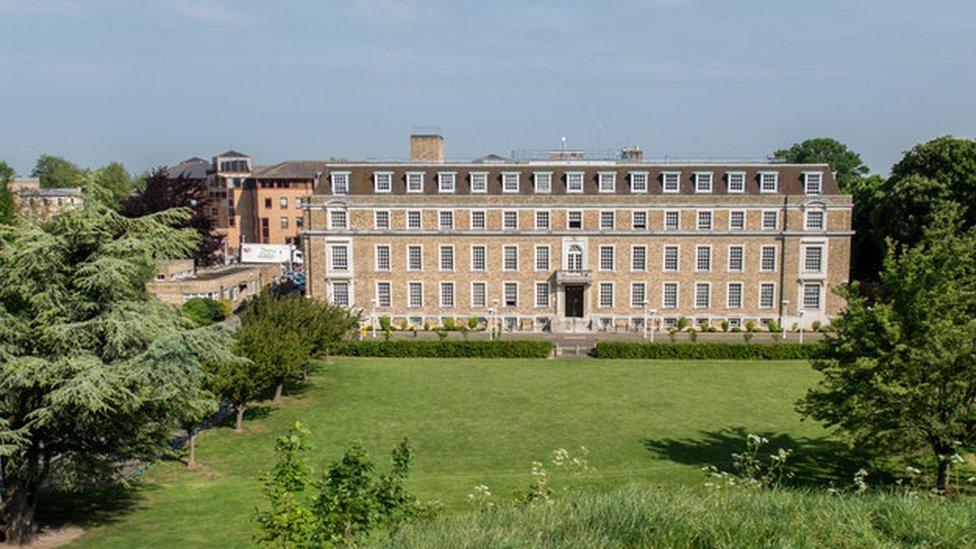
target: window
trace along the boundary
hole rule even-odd
[[[744,270],[744,247],[740,245],[734,245],[728,247],[728,270],[731,272],[740,272]]]
[[[485,230],[486,226],[486,212],[483,210],[471,210],[470,213],[470,230]]]
[[[454,226],[453,220],[454,218],[452,210],[443,210],[439,211],[438,218],[439,230],[452,230]]]
[[[804,186],[805,194],[810,195],[817,195],[822,194],[822,188],[823,174],[819,172],[806,172],[803,174],[804,180]]]
[[[338,271],[345,271],[349,269],[348,252],[348,245],[331,245],[331,269]]]
[[[824,230],[824,210],[809,210],[805,212],[805,230]]]
[[[680,179],[681,175],[680,172],[662,172],[662,189],[664,193],[678,193],[680,190]]]
[[[760,284],[759,308],[769,309],[773,308],[775,303],[775,287],[774,283],[765,282]]]
[[[729,230],[744,230],[745,226],[745,211],[741,210],[729,210]]]
[[[632,229],[637,230],[647,230],[647,212],[643,210],[636,210],[632,212]]]
[[[552,172],[537,172],[533,174],[534,180],[534,189],[536,193],[545,194],[551,193],[552,187]]]
[[[615,227],[615,211],[600,211],[600,230],[613,230]]]
[[[329,225],[331,229],[343,229],[347,228],[347,216],[345,210],[330,210]]]
[[[567,193],[583,193],[584,189],[584,172],[567,172],[566,175]]]
[[[304,204],[304,198],[300,197],[296,197],[295,200],[295,207],[298,208],[302,208]]]
[[[280,217],[280,227],[286,230],[289,226],[289,218],[284,216]]]
[[[746,174],[743,172],[728,172],[726,177],[727,179],[727,192],[731,194],[745,193],[745,188]]]
[[[535,213],[535,230],[549,230],[550,226],[550,212],[547,210],[536,210]]]
[[[567,270],[574,271],[583,271],[583,253],[582,249],[579,245],[573,244],[570,247],[567,253]]]
[[[819,246],[808,246],[804,248],[804,271],[817,273],[822,272],[823,264],[823,248]]]
[[[711,287],[709,283],[695,283],[695,308],[710,308]]]
[[[392,302],[391,293],[391,283],[387,281],[376,282],[376,303],[378,307],[390,307]]]
[[[664,230],[675,231],[680,229],[680,211],[676,210],[669,210],[664,212]]]
[[[486,245],[475,245],[471,247],[471,262],[470,269],[473,271],[486,271],[487,255]]]
[[[616,173],[612,172],[602,172],[598,174],[598,191],[601,193],[611,193],[615,192],[616,184]]]
[[[373,178],[374,180],[374,193],[388,193],[392,192],[393,174],[392,172],[374,172]]]
[[[303,218],[299,216],[295,218],[295,223],[296,227],[300,228],[303,227]]]
[[[695,270],[698,272],[707,272],[711,270],[711,253],[712,249],[711,246],[696,246],[696,266]]]
[[[518,307],[518,284],[514,282],[505,282],[503,285],[503,302],[505,307]]]
[[[631,284],[631,307],[643,307],[646,299],[646,284],[642,282],[635,282]]]
[[[631,172],[630,177],[631,193],[644,193],[648,192],[648,172]]]
[[[408,285],[408,307],[423,307],[423,284],[420,282],[410,282]]]
[[[742,304],[743,284],[738,282],[733,282],[728,284],[727,299],[727,308],[741,308]]]
[[[548,271],[550,268],[550,248],[547,246],[535,246],[535,271]]]
[[[349,179],[350,175],[349,172],[332,172],[331,176],[332,190],[334,195],[344,195],[349,193]]]
[[[374,229],[390,229],[390,212],[387,210],[376,210],[374,213]]]
[[[487,306],[486,284],[483,282],[471,282],[471,307],[482,308]]]
[[[536,282],[535,287],[535,306],[539,308],[547,308],[549,305],[549,288],[550,286],[548,282]]]
[[[663,263],[663,271],[676,272],[679,270],[679,250],[678,246],[664,246]]]
[[[407,229],[418,230],[422,228],[422,220],[421,211],[417,210],[411,210],[406,212],[407,218]]]
[[[440,246],[439,254],[440,268],[441,271],[454,271],[454,247],[451,245],[446,245],[444,246]]]
[[[407,270],[412,271],[419,271],[423,269],[422,258],[422,248],[418,245],[411,245],[407,247]]]
[[[739,318],[730,318],[729,317],[728,322],[730,328],[741,328],[742,324],[741,319]]]
[[[697,172],[695,175],[695,193],[711,193],[713,189],[713,172]]]
[[[631,262],[631,269],[634,271],[645,271],[647,267],[647,247],[643,245],[632,245]]]
[[[349,307],[350,305],[350,301],[349,282],[334,282],[331,284],[332,290],[332,301],[336,306]]]
[[[441,193],[454,193],[456,189],[456,172],[440,172],[438,175],[438,191]]]
[[[518,230],[518,212],[514,210],[507,210],[502,212],[503,222],[503,230]]]
[[[446,308],[454,307],[454,282],[440,282],[440,306]]]
[[[519,191],[520,174],[516,172],[507,172],[502,174],[502,189],[504,193],[518,193]]]
[[[765,272],[772,272],[776,270],[776,257],[777,251],[776,246],[763,246],[761,249],[761,254],[760,271]]]
[[[377,245],[375,249],[375,269],[378,271],[387,271],[391,270],[391,249],[389,245]]]
[[[287,197],[283,197],[279,199],[279,207],[282,209],[287,209],[288,207],[289,201]]]
[[[406,175],[406,189],[408,193],[422,193],[424,189],[424,178],[425,174],[422,172],[408,172]]]
[[[486,193],[488,185],[488,172],[471,172],[469,175],[470,181],[471,193]]]
[[[576,210],[572,210],[567,212],[567,225],[568,229],[583,229],[583,216],[582,211]]]
[[[697,213],[697,230],[712,230],[712,211],[700,210]]]
[[[678,283],[674,282],[665,282],[662,287],[662,308],[672,309],[678,307]]]
[[[778,226],[778,211],[772,211],[768,210],[762,212],[762,230],[776,230]]]
[[[599,306],[602,308],[611,308],[614,304],[614,287],[613,283],[607,282],[601,282],[599,288]]]
[[[805,284],[803,287],[803,307],[806,309],[819,309],[821,305],[821,293],[819,284]]]
[[[599,252],[600,262],[600,270],[605,270],[609,271],[614,269],[614,248],[611,244],[610,246],[600,246]]]
[[[503,270],[508,271],[518,271],[518,246],[503,246]]]
[[[760,192],[763,193],[776,193],[778,189],[778,172],[762,172],[759,174]]]

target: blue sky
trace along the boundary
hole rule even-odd
[[[970,0],[653,0],[528,2],[391,0],[307,1],[155,0],[0,0],[0,156],[25,175],[40,153],[58,154],[90,167],[118,159],[134,171],[233,148],[253,154],[256,164],[295,158],[406,156],[408,136],[414,126],[440,126],[451,158],[471,158],[489,152],[557,147],[564,134],[571,146],[604,149],[637,143],[655,157],[763,157],[774,149],[812,136],[835,136],[859,151],[874,171],[884,172],[914,143],[948,133],[972,138],[976,129],[976,2]]]

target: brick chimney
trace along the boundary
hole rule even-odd
[[[410,136],[410,153],[411,161],[430,162],[444,162],[444,140],[441,135],[433,134],[415,134]]]

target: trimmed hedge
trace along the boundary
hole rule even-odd
[[[705,343],[640,343],[618,342],[601,342],[596,345],[594,354],[597,358],[616,359],[722,359],[745,360],[785,360],[814,358],[820,345],[816,343],[808,344],[789,343],[767,344]]]
[[[357,357],[435,358],[548,358],[553,354],[554,344],[548,341],[524,340],[476,341],[460,341],[452,340],[432,341],[396,340],[370,341],[351,341],[340,344],[334,355]]]

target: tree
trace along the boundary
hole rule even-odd
[[[797,404],[801,414],[840,428],[858,446],[889,452],[908,454],[926,448],[936,460],[936,487],[949,494],[950,465],[957,452],[976,445],[976,256],[976,229],[963,230],[960,209],[952,205],[937,210],[918,245],[888,250],[874,302],[861,295],[857,283],[841,290],[848,307],[832,324],[835,332],[825,337],[823,356],[813,364],[823,375],[822,381]]]
[[[72,162],[60,157],[49,155],[42,155],[38,159],[31,173],[32,177],[38,177],[41,188],[72,188],[81,186],[83,176],[86,172]]]
[[[121,163],[113,162],[96,171],[96,181],[99,186],[107,191],[110,197],[111,202],[115,208],[120,209],[125,200],[127,200],[135,187],[135,183],[129,173]]]
[[[14,170],[5,162],[0,161],[0,225],[10,225],[14,223],[16,218],[16,210],[12,193],[9,188],[9,184],[16,175]]]
[[[837,182],[842,192],[851,193],[858,180],[868,173],[869,169],[863,162],[859,154],[851,150],[844,144],[832,138],[813,138],[793,145],[787,149],[781,149],[774,152],[773,157],[778,160],[794,163],[827,163],[836,174]]]
[[[239,357],[234,357],[210,362],[204,365],[204,369],[208,377],[207,388],[214,394],[231,405],[236,413],[234,432],[238,434],[243,434],[243,416],[249,404],[260,397],[265,391],[270,383],[267,378],[265,372],[258,370],[253,362]]]
[[[149,296],[145,289],[158,260],[182,256],[196,244],[194,232],[172,228],[185,221],[188,211],[170,211],[128,220],[96,200],[41,224],[0,227],[0,454],[0,484],[3,488],[0,518],[7,542],[26,543],[34,534],[34,512],[39,488],[52,478],[67,486],[112,479],[125,462],[150,459],[167,450],[173,434],[197,397],[204,378],[200,364],[229,356],[230,337],[215,328],[196,328],[175,309]]]
[[[220,261],[220,252],[223,242],[223,237],[216,233],[216,220],[211,214],[211,201],[206,182],[202,180],[190,179],[185,177],[171,178],[166,175],[164,168],[158,168],[146,176],[144,187],[133,194],[125,201],[122,207],[123,216],[138,217],[175,208],[186,208],[193,213],[180,227],[195,229],[199,237],[197,249],[193,250],[192,256],[199,265],[211,265]]]

